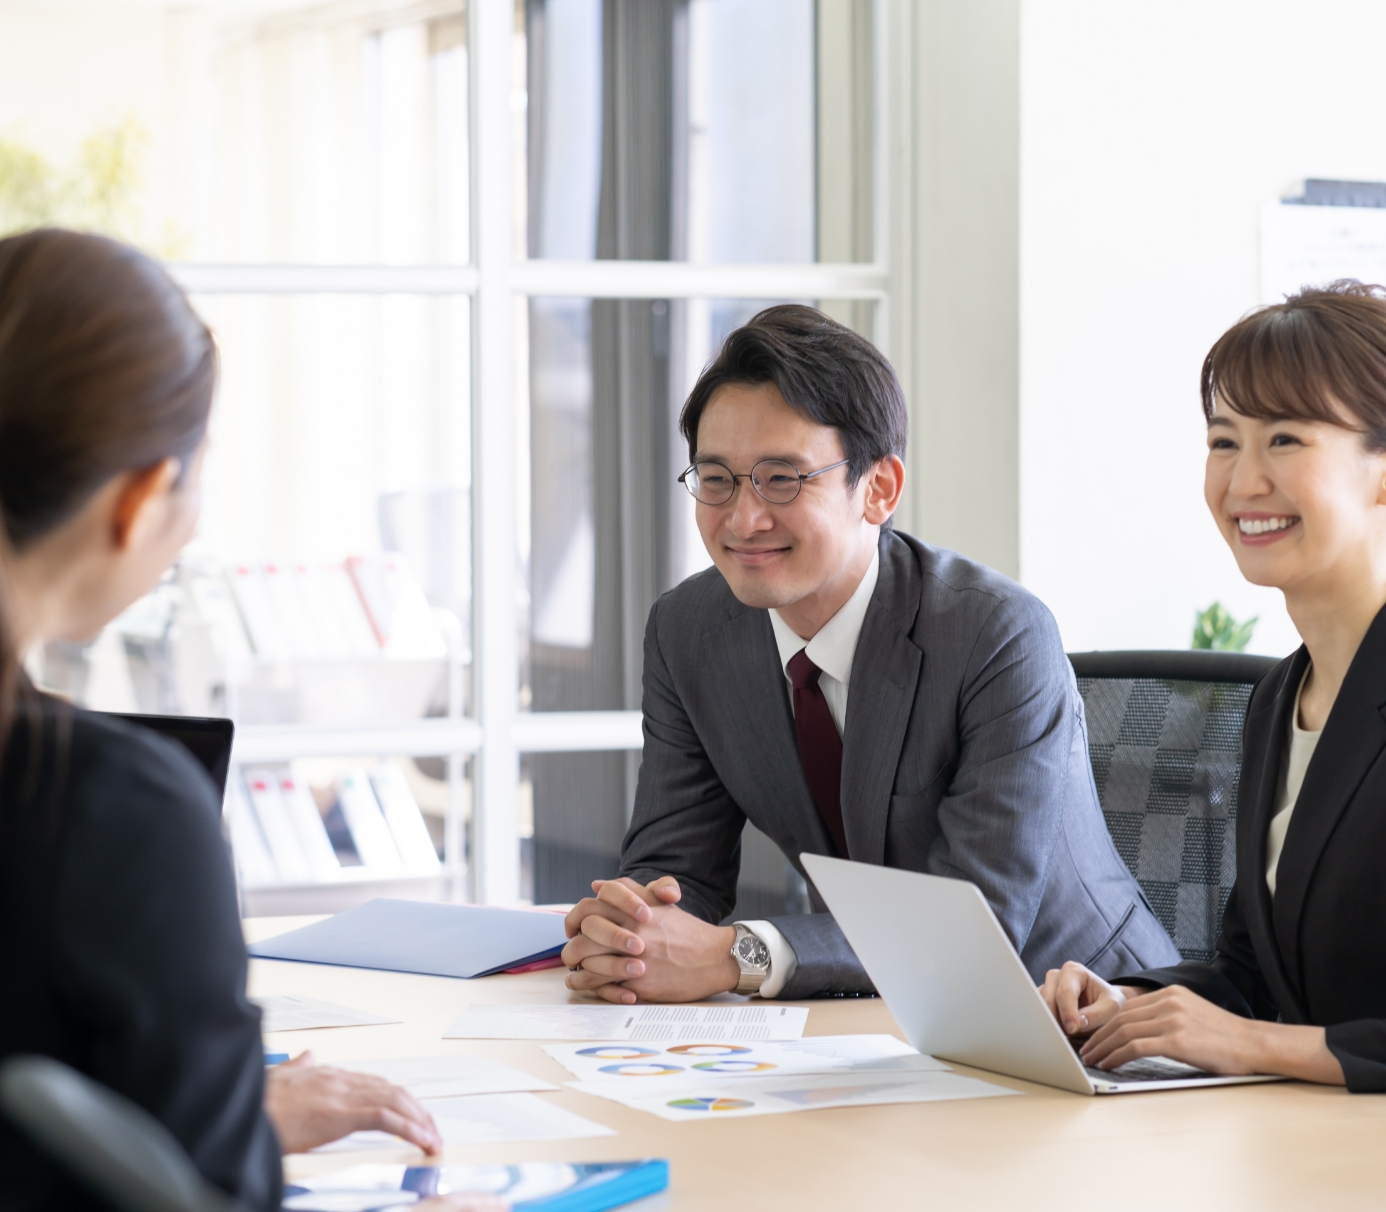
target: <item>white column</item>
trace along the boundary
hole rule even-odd
[[[478,273],[474,329],[475,401],[475,602],[476,700],[483,741],[474,768],[473,856],[474,896],[479,903],[505,904],[519,897],[519,852],[517,828],[518,761],[513,732],[517,707],[516,567],[514,378],[512,360],[513,303],[511,273],[513,240],[511,70],[514,11],[512,0],[474,0],[470,6],[473,78],[475,257]]]

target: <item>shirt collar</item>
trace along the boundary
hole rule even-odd
[[[788,662],[800,651],[806,649],[809,659],[825,673],[843,685],[848,684],[858,639],[879,574],[879,547],[854,593],[832,618],[808,642],[799,636],[781,617],[777,610],[769,609],[769,614],[782,666],[788,677]]]

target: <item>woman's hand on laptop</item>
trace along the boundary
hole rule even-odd
[[[1066,1034],[1074,1036],[1089,1035],[1112,1020],[1121,1010],[1129,998],[1143,992],[1137,987],[1112,985],[1077,962],[1069,961],[1062,968],[1049,970],[1039,992]]]
[[[1132,990],[1121,1010],[1083,1045],[1080,1055],[1085,1064],[1110,1070],[1137,1059],[1161,1056],[1219,1075],[1274,1074],[1332,1085],[1345,1084],[1341,1064],[1326,1045],[1326,1033],[1322,1027],[1276,1023],[1245,1018],[1217,1006],[1183,986],[1172,986],[1151,990]]]
[[[405,1090],[379,1077],[316,1065],[310,1052],[305,1053],[268,1071],[265,1090],[265,1109],[285,1154],[303,1152],[361,1130],[376,1130],[392,1133],[432,1155],[440,1150],[443,1142],[430,1113]]]

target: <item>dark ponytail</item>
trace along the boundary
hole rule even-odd
[[[6,561],[72,517],[102,486],[121,473],[152,467],[173,456],[186,465],[205,436],[216,377],[216,349],[211,335],[165,270],[148,255],[104,237],[55,229],[42,229],[0,239],[0,534],[0,768],[5,763],[12,728],[24,719],[30,772],[22,780],[26,793],[38,772],[37,754],[49,743],[64,752],[66,712],[56,709],[56,735],[44,738],[42,702],[26,676],[6,598]]]

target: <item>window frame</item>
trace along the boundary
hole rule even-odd
[[[872,157],[873,259],[870,263],[711,264],[665,261],[564,261],[518,259],[512,174],[514,0],[469,0],[468,12],[471,155],[471,263],[466,265],[340,265],[175,263],[169,269],[188,293],[253,295],[360,294],[468,295],[472,298],[473,694],[470,717],[343,729],[308,726],[239,728],[236,761],[282,760],[309,754],[388,753],[447,756],[455,773],[467,758],[472,761],[473,829],[469,863],[463,857],[460,817],[451,818],[445,849],[453,899],[495,904],[517,903],[521,895],[518,815],[521,753],[632,751],[642,748],[642,717],[639,711],[527,712],[519,707],[516,607],[522,588],[517,560],[517,504],[514,498],[517,423],[515,303],[535,295],[598,298],[803,298],[865,301],[874,305],[874,338],[888,356],[894,286],[888,242],[890,213],[885,149],[890,145],[886,43],[890,0],[872,0]]]

